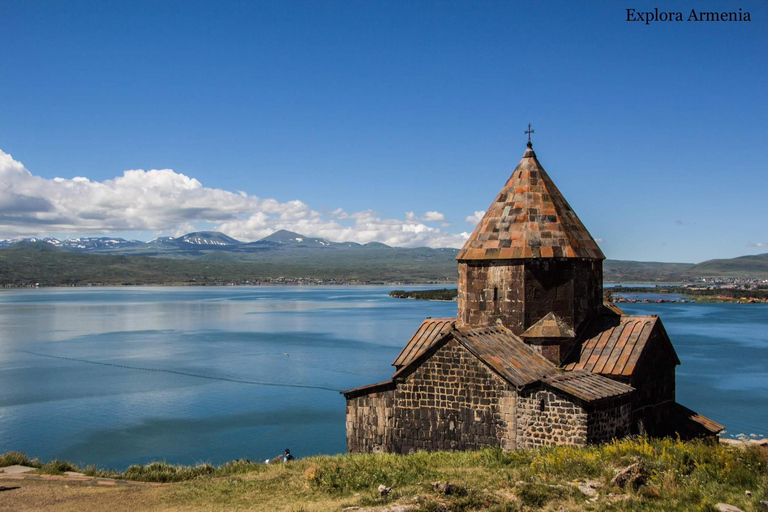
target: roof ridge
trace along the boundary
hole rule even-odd
[[[567,371],[563,370],[562,373],[545,377],[541,380],[549,380],[554,379],[566,381],[585,377],[593,374],[584,370],[579,370]]]

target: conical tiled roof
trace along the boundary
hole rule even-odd
[[[605,259],[601,250],[541,165],[529,143],[521,161],[505,185],[457,256],[457,260],[485,260],[535,258],[574,258]]]

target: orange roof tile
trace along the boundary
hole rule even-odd
[[[584,258],[601,260],[605,258],[599,247],[538,161],[530,145],[521,161],[457,256],[457,260],[473,260],[535,258]]]

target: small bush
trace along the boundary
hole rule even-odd
[[[12,451],[0,454],[0,467],[5,467],[15,465],[21,465],[31,467],[40,468],[42,463],[37,459],[29,459],[24,453]]]
[[[60,475],[67,471],[78,471],[78,468],[70,462],[56,459],[54,459],[42,465],[40,468],[41,473],[53,475]]]
[[[262,471],[266,469],[267,465],[246,460],[233,460],[215,468],[215,476],[224,476],[242,474],[257,471]]]
[[[208,463],[192,466],[170,465],[164,462],[152,462],[146,465],[131,465],[122,475],[123,478],[128,480],[165,483],[170,482],[176,482],[188,480],[204,475],[209,475],[214,473],[215,469],[212,465]]]

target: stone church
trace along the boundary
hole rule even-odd
[[[411,452],[417,450],[467,450],[493,446],[508,450],[548,445],[599,443],[641,431],[653,436],[679,435],[683,438],[715,436],[724,427],[675,402],[675,368],[680,362],[659,317],[628,315],[613,304],[603,302],[602,252],[540,163],[529,142],[522,159],[458,255],[458,317],[424,320],[394,361],[395,373],[388,381],[345,391],[348,452]]]

